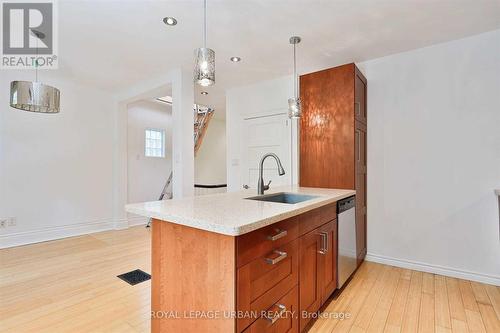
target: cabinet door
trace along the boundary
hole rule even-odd
[[[319,229],[316,229],[302,236],[299,241],[300,261],[299,271],[300,291],[299,302],[300,314],[304,311],[310,313],[315,313],[319,308],[321,304],[321,291],[319,283],[320,265],[321,235],[320,237]],[[310,321],[312,316],[304,316],[300,315],[300,331],[302,331]]]
[[[355,115],[355,119],[367,125],[366,99],[366,80],[359,70],[355,68],[356,75],[355,76],[355,109],[354,107]]]
[[[321,303],[323,304],[330,296],[336,288],[337,284],[337,221],[335,220],[323,225],[319,230],[322,240],[320,254],[320,268],[319,273],[321,293]]]
[[[349,64],[300,76],[300,97],[302,105],[302,114],[300,118],[300,174],[299,185],[305,187],[313,187],[347,189],[353,189],[355,184],[354,161],[354,112],[355,94],[354,90],[355,82],[355,64]]]
[[[254,322],[251,326],[246,329],[243,333],[299,333],[298,322],[299,313],[298,308],[298,286],[293,287],[287,294],[277,301],[275,304],[265,311],[266,315],[261,317]]]
[[[356,193],[356,238],[358,265],[363,261],[367,251],[367,235],[366,228],[367,214],[366,216],[367,208],[367,195],[366,191],[367,169],[367,148],[367,136],[366,125],[356,120],[355,143],[356,163],[355,161],[356,177],[355,185]]]

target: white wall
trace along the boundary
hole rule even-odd
[[[227,180],[226,176],[226,124],[224,120],[213,117],[209,123],[202,143],[195,158],[195,183],[208,185],[225,184]]]
[[[242,142],[245,131],[242,127],[244,117],[255,116],[263,116],[287,112],[287,101],[293,94],[293,85],[292,76],[286,76],[272,80],[264,81],[257,84],[229,89],[226,93],[226,115],[227,145],[227,173],[228,191],[241,191],[242,157]],[[291,180],[292,183],[297,183],[297,157],[298,141],[296,120],[292,121],[292,134],[290,138],[290,144],[292,148],[291,165],[286,172],[292,175]]]
[[[11,71],[3,70],[0,79],[0,217],[16,217],[18,225],[0,229],[0,247],[22,244],[112,228],[113,224],[112,195],[112,169],[114,120],[112,111],[114,106],[110,95],[83,85],[77,85],[73,81],[55,77],[52,71],[44,71],[39,74],[42,80],[60,89],[61,93],[61,112],[57,114],[40,114],[21,111],[9,107],[10,80],[33,80],[33,71]]]
[[[360,65],[368,80],[368,259],[500,284],[500,251],[498,206],[492,189],[500,187],[500,30],[460,40],[369,61]]]
[[[140,101],[128,105],[127,147],[128,163],[127,169],[128,173],[127,177],[128,181],[128,203],[133,203],[157,200],[172,169],[172,125],[171,106],[151,101]],[[151,157],[146,157],[144,152],[145,146],[145,130],[149,128],[160,129],[165,130],[165,158]]]

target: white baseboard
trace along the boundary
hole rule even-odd
[[[92,221],[84,223],[79,223],[61,226],[52,227],[22,232],[6,234],[0,235],[0,249],[37,243],[42,242],[83,235],[110,230],[119,230],[126,229],[131,226],[144,225],[148,223],[149,219],[145,217],[137,216],[117,220],[109,219],[105,219],[97,221]]]
[[[147,224],[149,222],[149,218],[141,216],[135,216],[133,217],[129,217],[128,220],[128,226],[130,227],[134,226],[143,225]]]
[[[371,253],[367,253],[365,260],[378,263],[425,272],[474,281],[500,286],[500,277],[480,273],[461,270],[437,265],[433,265],[420,262],[394,258]]]
[[[79,223],[61,226],[52,227],[22,232],[0,235],[0,248],[6,248],[54,240],[88,234],[114,229],[115,223],[112,219],[104,219],[97,221],[92,221],[84,223]]]
[[[127,218],[122,218],[124,219],[116,219],[114,222],[114,229],[117,230],[121,230],[126,229],[129,227],[129,223]]]

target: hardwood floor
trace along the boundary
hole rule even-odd
[[[500,287],[426,273],[368,262],[365,262],[356,273],[346,288],[329,303],[322,314],[330,318],[335,314],[350,315],[349,319],[331,319],[319,318],[309,332],[472,332],[500,332]]]
[[[132,287],[115,276],[138,268],[150,273],[150,232],[141,226],[119,231],[111,231],[20,247],[0,250],[0,332],[24,333],[29,332],[72,332],[96,332],[111,333],[150,332],[150,280]],[[327,305],[322,314],[331,318],[319,318],[309,332],[500,332],[500,287],[366,262],[360,268],[344,290]],[[342,320],[337,316],[342,313],[350,317]]]
[[[0,332],[14,332],[18,333],[33,332],[118,332],[122,333],[135,332],[149,332],[150,298],[150,280],[132,287],[115,276],[138,268],[151,273],[150,258],[150,232],[143,227],[135,227],[126,230],[106,232],[8,249],[0,250]]]

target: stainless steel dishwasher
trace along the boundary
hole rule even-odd
[[[355,197],[354,196],[341,200],[337,202],[338,219],[338,259],[337,263],[338,279],[337,287],[341,288],[355,270],[357,265],[356,236],[355,213]]]

